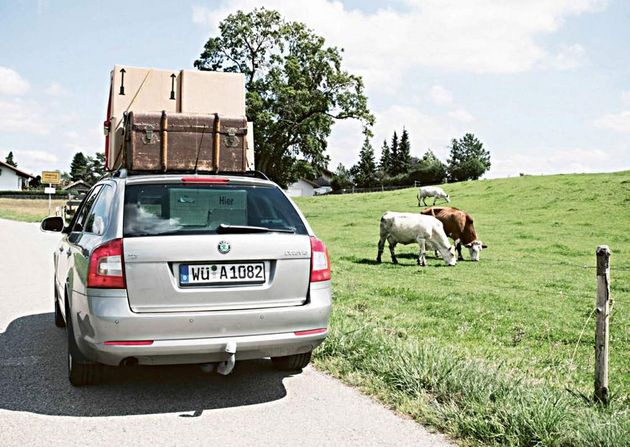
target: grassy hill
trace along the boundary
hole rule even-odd
[[[536,176],[457,183],[443,186],[453,199],[451,205],[467,211],[474,217],[477,234],[490,247],[482,252],[480,263],[471,263],[465,249],[466,260],[448,268],[443,261],[429,257],[429,267],[416,266],[417,245],[397,246],[401,265],[392,265],[386,248],[382,264],[375,264],[380,218],[386,210],[417,212],[416,189],[406,189],[393,192],[300,198],[297,202],[318,235],[328,244],[333,269],[334,297],[333,336],[318,358],[320,365],[418,418],[430,422],[458,436],[490,444],[527,445],[531,442],[558,446],[565,429],[580,432],[579,443],[592,439],[592,445],[615,445],[620,439],[629,445],[630,374],[630,173]],[[430,349],[438,363],[443,356],[478,365],[472,368],[527,390],[539,390],[541,395],[556,396],[566,413],[558,413],[560,420],[546,435],[506,434],[496,437],[487,426],[472,428],[466,426],[480,421],[445,421],[446,406],[470,405],[465,399],[458,404],[448,397],[445,404],[432,405],[438,385],[421,386],[415,393],[429,393],[424,398],[409,395],[400,383],[404,376],[392,381],[362,364],[372,362],[370,355],[356,354],[372,335],[378,339],[373,356],[392,356],[391,350]],[[607,243],[613,252],[611,273],[614,304],[611,320],[610,377],[615,427],[590,425],[577,430],[576,407],[584,417],[594,407],[581,398],[592,395],[595,280],[595,247]],[[568,445],[579,439],[568,435]]]

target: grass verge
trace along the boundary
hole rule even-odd
[[[39,222],[50,214],[48,212],[49,208],[48,200],[30,199],[14,199],[0,198],[0,218],[8,219],[27,222]],[[55,206],[62,206],[67,200],[52,200],[51,208],[54,215]]]
[[[503,370],[478,360],[468,359],[458,352],[410,339],[406,340],[384,328],[336,313],[331,324],[331,331],[325,344],[317,351],[316,365],[418,420],[473,445],[530,446],[630,446],[630,417],[626,409],[613,406],[606,408],[586,402],[584,397],[554,388],[546,388],[532,383],[518,372]]]

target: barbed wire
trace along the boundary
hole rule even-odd
[[[534,260],[533,259],[529,260],[505,259],[499,258],[490,258],[486,257],[482,262],[490,262],[522,264],[530,264],[534,262],[538,265],[552,266],[569,267],[584,269],[595,269],[598,267],[595,265],[578,264],[574,263],[561,261],[557,262],[550,262]],[[616,271],[630,271],[630,266],[620,265],[621,266],[612,264],[610,267],[611,272]]]

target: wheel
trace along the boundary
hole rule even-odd
[[[66,324],[63,316],[61,312],[58,297],[57,299],[56,285],[53,285],[54,289],[54,316],[55,326],[59,328],[62,328],[66,326]]]
[[[102,365],[97,363],[81,363],[76,360],[69,351],[68,354],[68,374],[70,383],[74,386],[79,386],[94,385],[101,382],[103,373]]]
[[[103,365],[89,360],[82,355],[77,346],[74,338],[74,334],[72,320],[66,303],[66,314],[68,318],[67,331],[67,355],[68,375],[70,383],[74,386],[81,386],[97,384],[101,382],[103,373]]]
[[[271,359],[275,367],[280,370],[289,371],[300,371],[309,364],[311,357],[311,351],[306,353],[299,354],[280,357],[272,357]]]

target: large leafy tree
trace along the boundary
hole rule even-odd
[[[483,144],[472,133],[467,133],[461,138],[452,140],[451,145],[450,156],[448,160],[448,171],[449,181],[462,181],[471,179],[475,180],[481,177],[491,166],[489,150],[484,149]]]
[[[11,166],[16,167],[18,166],[16,162],[15,163],[13,153],[11,150],[6,157],[5,160],[6,163]]]
[[[219,35],[208,40],[200,57],[193,65],[200,70],[221,70],[229,72],[240,72],[245,75],[247,92],[246,101],[248,119],[254,121],[255,153],[257,169],[263,171],[283,187],[297,178],[296,163],[301,159],[311,164],[317,169],[325,168],[329,160],[326,154],[327,139],[337,119],[358,119],[368,128],[375,121],[368,108],[362,78],[342,70],[342,50],[326,46],[324,39],[301,23],[285,21],[278,12],[261,8],[247,13],[240,11],[230,15],[219,24]]]
[[[363,145],[360,152],[358,163],[352,167],[351,172],[354,178],[356,184],[360,187],[370,187],[375,186],[378,182],[376,175],[376,165],[374,155],[374,150],[370,142],[368,135],[366,133]]]

